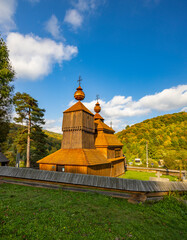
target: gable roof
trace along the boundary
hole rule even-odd
[[[86,108],[82,102],[79,101],[72,106],[63,112],[65,113],[79,111],[83,111],[88,113],[92,115],[94,115],[91,111]]]
[[[68,165],[87,166],[105,164],[110,162],[99,150],[93,149],[61,149],[49,155],[38,161],[37,162],[37,163],[42,164],[51,164]]]
[[[0,154],[0,162],[9,162],[9,161],[1,151]]]
[[[104,120],[104,118],[98,113],[97,112],[94,116],[95,121],[96,120],[99,119]]]
[[[110,127],[99,119],[98,119],[93,122],[95,122],[97,126],[97,130],[99,131],[100,130],[105,132],[114,133],[115,131]]]
[[[103,133],[99,133],[96,138],[95,141],[95,146],[98,147],[120,147],[124,145],[119,141],[119,140],[114,134],[110,134],[102,132]]]

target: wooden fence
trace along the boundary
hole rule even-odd
[[[148,193],[163,192],[174,192],[172,191],[187,192],[187,182],[166,182],[146,181],[126,179],[121,178],[107,177],[91,175],[81,174],[77,174],[62,172],[58,172],[38,170],[29,168],[21,168],[9,167],[5,166],[0,168],[0,178],[15,178],[29,180],[47,182],[56,183],[60,183],[65,185],[76,186],[80,186],[96,188],[101,189],[114,190],[130,192]]]

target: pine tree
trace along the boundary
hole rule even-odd
[[[34,168],[35,167],[37,166],[36,162],[42,158],[43,158],[48,154],[47,147],[47,140],[48,136],[43,132],[41,127],[36,125],[32,127],[31,140],[32,138],[31,147],[31,164]]]
[[[0,42],[0,146],[6,139],[7,135],[9,131],[9,123],[11,115],[12,103],[12,99],[13,85],[11,85],[11,82],[12,84],[15,73],[10,63],[8,50],[6,45],[3,39],[1,37]]]
[[[22,93],[22,95],[19,91],[14,97],[14,102],[16,113],[19,116],[13,119],[18,123],[25,123],[27,126],[27,158],[26,167],[30,167],[30,151],[31,133],[31,127],[34,126],[39,126],[45,123],[44,120],[44,114],[45,110],[38,107],[38,101],[33,98],[28,94],[26,93]]]

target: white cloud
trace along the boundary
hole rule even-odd
[[[45,123],[44,128],[45,129],[49,131],[58,133],[62,133],[62,120],[61,118],[59,119],[54,119],[56,120],[52,119],[45,119]]]
[[[86,16],[86,13],[93,13],[99,5],[101,5],[105,3],[105,0],[78,0],[72,2],[73,8],[66,11],[66,16],[65,14],[64,22],[66,22],[72,25],[75,30],[83,24],[83,20]]]
[[[49,74],[52,70],[52,67],[54,63],[62,64],[63,61],[67,61],[72,59],[78,52],[77,46],[65,45],[62,42],[58,43],[50,39],[45,38],[41,38],[37,36],[31,35],[22,35],[18,33],[9,33],[7,37],[7,44],[9,51],[9,56],[12,63],[13,68],[15,69],[17,78],[22,78],[34,80]]]
[[[98,4],[102,2],[102,0],[96,1],[98,0],[78,0],[77,2],[73,3],[74,7],[80,11],[82,12],[92,10],[96,8]]]
[[[179,108],[184,108],[180,111],[187,111],[187,85],[179,85],[179,86],[167,89],[160,92],[152,95],[148,95],[141,98],[137,101],[133,101],[131,96],[127,97],[123,96],[114,96],[111,100],[107,102],[100,99],[99,101],[101,106],[101,110],[100,115],[105,119],[105,123],[110,126],[112,121],[112,128],[117,131],[124,129],[126,125],[130,125],[135,123],[137,118],[141,116],[143,117],[143,120],[147,119],[147,114],[152,112],[156,110],[164,114],[171,110],[175,111],[179,111]],[[56,120],[46,120],[47,127],[44,127],[50,131],[61,132],[61,128],[62,119]],[[94,108],[96,101],[94,100],[90,102],[84,102],[84,104],[90,111],[94,113]],[[69,103],[69,107],[75,104],[75,99]]]
[[[55,15],[50,16],[52,17],[47,21],[45,28],[53,37],[58,39],[59,37],[60,39],[60,26],[58,20]]]
[[[81,16],[79,12],[75,9],[69,9],[71,10],[67,10],[66,13],[64,20],[66,22],[70,24],[75,28],[80,27],[82,24],[83,20],[83,16]]]
[[[178,111],[179,108],[184,107],[182,111],[187,111],[187,85],[179,85],[179,86],[167,89],[160,92],[152,95],[148,95],[143,97],[137,101],[133,101],[131,96],[127,97],[123,96],[114,96],[111,100],[107,102],[102,100],[99,101],[101,105],[102,111],[101,109],[101,114],[105,119],[107,123],[113,122],[114,129],[118,129],[122,128],[127,118],[132,117],[137,117],[146,115],[156,110],[164,113],[165,112],[173,110]],[[93,112],[94,112],[95,100],[90,102],[84,102],[85,106]]]
[[[187,103],[187,85],[179,85],[179,86],[168,89],[166,89],[159,93],[155,93],[154,95],[149,95],[142,98],[136,103],[134,103],[134,107],[137,108],[141,107],[146,108],[148,108],[154,110],[163,111],[176,109],[186,105]]]
[[[1,32],[6,33],[10,31],[10,30],[15,28],[16,26],[16,25],[13,18],[15,13],[16,7],[16,0],[0,0],[0,24]]]

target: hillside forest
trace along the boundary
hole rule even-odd
[[[134,158],[140,158],[142,162],[142,166],[146,166],[146,141],[148,145],[149,167],[158,167],[160,160],[164,160],[164,166],[171,169],[185,169],[187,166],[186,164],[187,160],[187,112],[178,112],[180,113],[169,114],[161,116],[146,120],[142,122],[131,126],[127,126],[125,130],[117,133],[118,137],[124,145],[123,147],[123,151],[127,159],[127,163],[132,162],[134,165]]]

